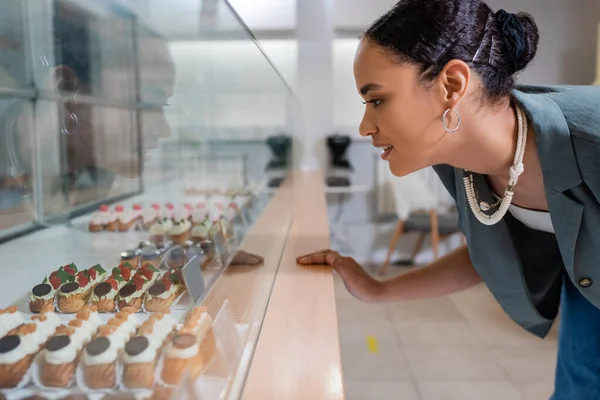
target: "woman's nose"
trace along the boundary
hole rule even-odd
[[[364,116],[359,127],[359,132],[361,136],[366,137],[374,134],[377,130],[376,126],[372,123]]]

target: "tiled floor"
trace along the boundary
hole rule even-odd
[[[361,303],[348,294],[340,279],[336,275],[336,293],[346,396],[348,400],[546,400],[551,396],[556,352],[556,329],[544,340],[536,338],[515,325],[505,314],[484,285],[480,285],[464,292],[432,300],[381,305]]]

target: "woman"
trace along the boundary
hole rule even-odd
[[[554,400],[600,398],[600,268],[600,167],[600,89],[593,87],[515,87],[514,75],[525,68],[537,52],[538,30],[530,15],[493,11],[481,0],[403,0],[366,30],[355,57],[355,79],[367,106],[359,133],[370,137],[395,175],[402,176],[432,165],[455,200],[468,244],[431,264],[382,282],[374,280],[353,260],[330,250],[299,257],[299,264],[329,264],[338,272],[351,294],[365,301],[376,302],[420,299],[454,293],[484,281],[513,320],[532,333],[542,337],[547,334],[561,304],[561,312]]]

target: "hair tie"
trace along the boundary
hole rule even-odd
[[[498,28],[505,44],[507,48],[509,57],[515,72],[519,69],[521,59],[526,48],[525,39],[525,32],[522,24],[518,17],[515,14],[509,13],[502,9],[500,9],[495,13]]]

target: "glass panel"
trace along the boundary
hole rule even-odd
[[[86,95],[131,103],[135,102],[135,64],[131,17],[118,14],[110,7],[108,2],[101,6],[102,2],[55,0],[53,9],[52,28],[54,65],[56,68],[52,70],[53,89],[68,93],[75,92],[79,95]]]
[[[26,1],[20,0],[3,0],[0,4],[0,88],[17,89],[31,86],[31,80],[29,64],[26,60],[28,49],[25,32],[26,20],[24,17]]]
[[[32,103],[28,100],[0,98],[0,237],[20,227],[25,227],[32,224],[36,215],[34,202],[32,197],[35,173],[33,167],[34,143],[32,116]]]
[[[134,178],[140,174],[140,162],[134,109],[84,104],[64,104],[51,101],[39,101],[37,116],[40,143],[44,149],[41,159],[41,165],[43,173],[43,207],[46,223],[53,224],[62,223],[74,209],[88,204],[107,201],[112,197],[116,197],[137,191],[138,185],[126,185],[114,189],[114,180],[117,175]]]

